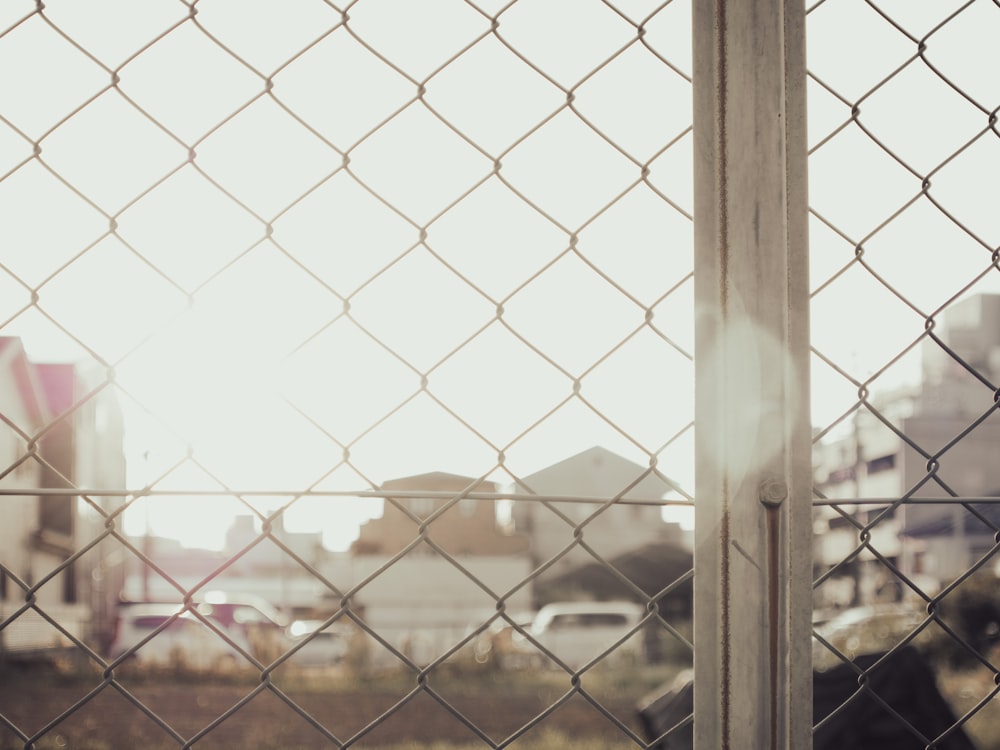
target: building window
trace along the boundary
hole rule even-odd
[[[435,508],[435,502],[433,498],[425,497],[409,498],[409,508],[412,513],[420,518],[424,518],[432,514]]]
[[[75,528],[76,498],[71,496],[56,496],[43,495],[38,497],[38,527],[32,535],[32,542],[35,549],[67,559],[74,551],[73,537]]]
[[[873,474],[894,469],[896,464],[896,454],[888,454],[868,461],[866,465],[867,474]]]
[[[64,496],[44,496],[40,496],[39,512],[39,526],[43,534],[54,534],[64,537],[70,537],[73,533],[73,521],[75,502],[75,498]]]

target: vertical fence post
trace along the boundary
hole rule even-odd
[[[694,120],[696,355],[695,745],[698,750],[779,748],[795,750],[811,747],[811,447],[808,399],[808,314],[804,0],[694,0]]]

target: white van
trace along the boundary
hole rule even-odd
[[[128,652],[130,662],[139,665],[180,667],[198,671],[210,671],[227,672],[249,663],[241,653],[230,645],[215,631],[179,604],[159,603],[133,603],[120,606],[114,639],[109,650],[109,658],[116,659]],[[245,652],[250,654],[250,645],[240,632],[231,630],[209,615],[209,620]]]
[[[601,662],[610,663],[636,659],[642,655],[642,630],[640,624],[646,612],[640,604],[624,601],[603,602],[557,602],[543,606],[536,615],[529,630],[532,638],[570,667],[577,669],[589,663],[610,648],[618,644]],[[530,641],[521,636],[519,646],[526,650],[537,650]]]

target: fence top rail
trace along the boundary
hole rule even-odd
[[[404,499],[415,498],[448,499],[459,497],[475,500],[500,500],[603,505],[612,502],[616,505],[657,506],[693,506],[693,501],[688,499],[649,499],[608,496],[561,495],[500,492],[413,491],[399,490],[310,490],[281,488],[244,490],[240,489],[208,489],[186,488],[171,489],[85,488],[45,488],[39,487],[15,488],[0,488],[0,496],[61,496],[70,497],[82,495],[100,497],[166,497],[186,496],[231,497],[236,496],[259,497],[285,496],[290,497],[331,497],[383,499]]]

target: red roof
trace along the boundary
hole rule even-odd
[[[71,408],[74,402],[75,368],[74,364],[53,364],[46,363],[33,365],[41,382],[47,404],[52,415],[57,416]]]
[[[6,364],[13,375],[21,401],[32,422],[34,427],[40,427],[48,423],[51,419],[72,407],[74,399],[75,366],[71,364],[37,364],[29,361],[20,337],[0,337],[0,364]]]
[[[28,359],[22,343],[19,337],[0,337],[0,364],[5,364],[13,375],[20,399],[35,428],[48,422],[49,411],[46,397],[35,367]],[[27,429],[29,425],[22,425],[21,429]]]

